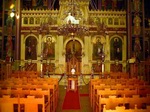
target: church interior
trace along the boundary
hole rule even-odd
[[[0,112],[150,112],[150,13],[149,8],[150,4],[150,0],[0,0],[0,82]]]

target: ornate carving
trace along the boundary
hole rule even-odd
[[[138,36],[139,35],[141,34],[141,29],[140,22],[141,24],[141,19],[137,14],[134,18],[133,22],[134,24],[134,35]]]

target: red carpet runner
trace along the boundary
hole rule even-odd
[[[78,90],[76,91],[67,91],[66,94],[63,104],[63,105],[62,109],[65,110],[67,110],[71,109],[76,110],[80,109],[80,103]]]

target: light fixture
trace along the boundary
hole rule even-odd
[[[16,14],[12,11],[10,14],[10,16],[12,19],[15,15]]]
[[[13,9],[14,8],[14,4],[11,4],[10,7],[10,9]]]
[[[81,25],[80,21],[82,18],[82,14],[80,10],[79,6],[74,0],[70,0],[72,1],[67,3],[69,4],[67,6],[69,7],[68,11],[64,12],[68,14],[68,16],[64,19],[63,23],[65,24],[60,25],[58,28],[58,33],[59,35],[72,36],[70,37],[74,38],[74,36],[80,35],[80,36],[84,34],[88,33],[88,27],[87,27],[83,25]]]
[[[74,23],[70,22],[68,23],[58,27],[58,33],[61,35],[71,35],[69,36],[74,37],[76,35],[80,35],[84,33],[85,35],[88,31],[88,28],[86,26],[82,26],[79,24]]]
[[[17,20],[18,18],[19,20],[19,13],[13,9],[12,8],[10,15],[10,16],[12,19],[15,15]]]

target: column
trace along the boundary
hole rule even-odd
[[[38,46],[37,53],[37,60],[44,60],[42,58],[43,52],[42,54],[43,47],[42,49],[43,44],[42,46],[43,42],[42,41],[42,36],[43,35],[39,34]],[[41,62],[39,61],[37,63],[37,70],[41,71]]]
[[[20,0],[17,0],[16,3],[16,19],[15,17],[16,23],[16,34],[15,38],[16,36],[15,43],[15,58],[14,56],[15,60],[19,60],[20,58],[20,53],[19,55],[20,49],[20,23],[21,19],[19,18],[20,14]],[[18,16],[18,17],[17,18],[17,16]]]
[[[92,50],[90,49],[91,47],[88,46],[90,45],[89,39],[91,38],[87,36],[84,37],[85,42],[84,42],[85,43],[84,46],[81,46],[85,48],[82,48],[82,52],[84,52],[84,56],[82,56],[82,63],[81,63],[82,65],[81,65],[82,67],[81,67],[81,73],[85,74],[84,73],[88,73],[89,72],[90,74],[91,70],[87,70],[85,69],[85,64],[87,68],[89,64],[89,59],[90,59],[90,57],[92,57],[92,52],[91,52]],[[86,71],[85,71],[86,70]]]
[[[55,45],[55,50],[56,48],[55,53],[55,61],[59,62],[58,63],[59,71],[57,71],[61,74],[66,72],[66,64],[65,66],[66,62],[65,64],[65,56],[66,58],[65,54],[66,56],[65,52],[66,53],[65,49],[66,51],[63,40],[63,36],[58,36],[57,39],[57,43]]]
[[[126,56],[127,52],[127,38],[125,34],[123,37],[122,51],[122,55],[123,65],[123,70],[124,72],[128,69],[126,69],[127,61],[127,54]]]
[[[20,57],[21,60],[25,60],[25,43],[24,34],[21,34],[21,42],[20,46],[21,48],[20,52],[21,56]]]
[[[105,49],[104,54],[105,52],[105,71],[110,71],[110,63],[107,61],[110,60],[110,46],[109,35],[106,35],[106,40]]]

